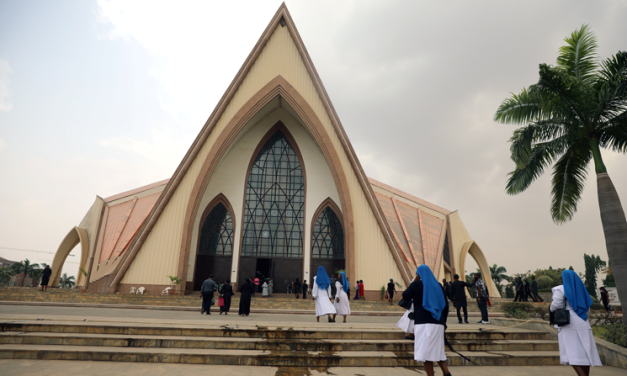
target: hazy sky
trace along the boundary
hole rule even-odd
[[[510,198],[504,191],[507,173],[513,169],[507,141],[515,127],[492,122],[493,114],[503,99],[538,80],[538,63],[553,63],[565,37],[586,22],[597,35],[602,59],[627,48],[627,1],[613,1],[339,1],[287,1],[287,5],[367,175],[451,210],[459,210],[463,221],[492,264],[504,265],[511,274],[538,268],[571,266],[583,272],[583,253],[599,254],[607,260],[597,201],[595,175],[592,169],[579,209],[573,221],[558,227],[550,219],[550,170],[525,193]],[[0,257],[50,263],[61,240],[73,226],[78,225],[98,194],[104,197],[170,177],[277,9],[281,1],[38,1],[0,0]],[[627,155],[603,152],[609,173],[625,206],[627,199]],[[64,270],[75,276],[79,257],[70,258]],[[52,253],[22,252],[3,248],[27,249]]]

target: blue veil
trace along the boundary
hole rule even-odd
[[[341,278],[341,282],[343,290],[344,290],[348,295],[349,291],[350,284],[346,277],[345,272],[340,272]]]
[[[329,288],[331,282],[329,277],[325,269],[322,265],[320,265],[317,270],[316,283],[321,289],[326,290]]]
[[[568,302],[573,308],[577,315],[583,320],[587,320],[587,313],[593,302],[585,286],[578,275],[573,270],[565,270],[562,274],[563,283],[565,296]]]
[[[417,269],[417,273],[421,278],[423,285],[423,299],[422,304],[423,308],[431,313],[434,318],[439,321],[442,313],[446,305],[442,288],[438,282],[430,269],[427,265],[420,265]]]

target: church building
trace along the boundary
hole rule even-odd
[[[77,285],[92,293],[129,293],[131,287],[144,287],[149,294],[158,294],[172,284],[170,276],[182,280],[173,287],[180,294],[199,290],[203,281],[212,273],[219,284],[229,278],[236,286],[257,275],[273,278],[275,293],[287,292],[287,284],[299,278],[311,283],[319,265],[323,265],[329,274],[345,269],[352,286],[358,280],[363,280],[369,297],[378,297],[380,289],[392,278],[406,288],[414,278],[417,265],[428,264],[438,279],[449,279],[456,273],[463,279],[466,257],[472,256],[483,272],[491,296],[500,296],[489,275],[488,263],[478,245],[466,230],[457,211],[451,211],[367,177],[284,3],[278,10],[172,176],[168,179],[106,198],[98,197],[80,224],[71,229],[60,245],[53,261],[52,285],[57,287],[63,265],[70,251],[80,243],[81,257]]]

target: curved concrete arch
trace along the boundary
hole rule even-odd
[[[467,253],[471,255],[481,270],[482,276],[487,286],[490,297],[501,297],[500,293],[491,277],[491,273],[486,259],[481,249],[475,241],[468,241],[463,245],[460,256],[460,262],[459,269],[462,275],[462,280],[465,281],[465,262]]]
[[[78,243],[81,243],[81,256],[80,267],[84,266],[87,259],[89,248],[89,241],[87,233],[85,229],[78,227],[74,227],[67,234],[59,246],[52,263],[52,273],[50,279],[51,280],[50,287],[58,287],[64,263],[72,250]],[[81,286],[84,285],[85,279],[84,275],[79,271],[77,278],[77,286]]]

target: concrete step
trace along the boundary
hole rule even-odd
[[[134,335],[89,334],[71,333],[11,332],[0,332],[0,344],[56,345],[77,346],[164,348],[228,349],[235,350],[303,351],[328,351],[332,352],[343,351],[413,351],[414,341],[402,339],[388,340],[340,339],[303,340],[293,339],[275,339],[236,337],[196,337],[174,336]],[[558,341],[548,340],[508,340],[477,339],[473,340],[450,340],[456,351],[559,351]]]
[[[27,321],[19,322],[0,322],[0,333],[39,333],[88,334],[164,336],[201,337],[246,338],[316,340],[321,339],[370,340],[403,340],[405,333],[398,330],[357,328],[336,326],[330,327],[305,328],[290,326],[281,327],[273,326],[267,326],[243,327],[226,325],[201,327],[197,325],[180,325],[144,323],[140,324],[124,323],[112,323],[108,324],[83,322],[77,323],[39,323]],[[489,330],[455,329],[447,330],[447,339],[454,341],[480,341],[525,340],[550,340],[550,333],[527,330],[514,330],[496,327]]]
[[[184,363],[228,365],[277,366],[308,367],[403,367],[422,366],[414,360],[412,352],[392,351],[322,351],[317,352],[250,350],[171,348],[130,348],[95,346],[64,346],[2,344],[0,350],[0,359],[49,359],[132,362]],[[559,365],[559,351],[495,351],[493,352],[461,352],[473,362],[468,362],[455,353],[447,353],[448,364],[452,366],[473,365],[490,366]]]

